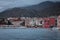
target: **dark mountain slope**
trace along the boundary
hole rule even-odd
[[[21,16],[28,17],[38,17],[51,16],[60,15],[60,2],[56,2],[46,1],[47,2],[43,2],[37,5],[30,6],[22,8],[20,8],[18,7],[6,10],[0,13],[0,17],[23,17]]]

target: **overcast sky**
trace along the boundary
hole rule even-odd
[[[0,11],[2,11],[8,8],[18,7],[22,7],[31,5],[35,5],[45,1],[49,1],[48,0],[0,0]],[[56,1],[60,1],[60,0],[50,0],[50,1],[54,1],[55,2]]]

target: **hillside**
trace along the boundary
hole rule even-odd
[[[29,7],[22,7],[24,8],[17,7],[9,9],[6,10],[0,13],[0,17],[38,17],[51,16],[60,15],[60,2],[56,2],[46,1],[47,2],[43,2],[37,5],[27,6]]]

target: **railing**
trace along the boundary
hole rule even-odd
[[[0,28],[16,28],[23,27],[21,25],[0,25]]]
[[[30,27],[18,25],[0,25],[0,28],[45,28],[43,27],[31,27],[30,25]]]

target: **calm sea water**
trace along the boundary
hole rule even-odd
[[[0,29],[0,40],[60,40],[59,37],[60,39],[60,33],[56,30],[47,29],[37,28],[21,28],[17,29]]]

